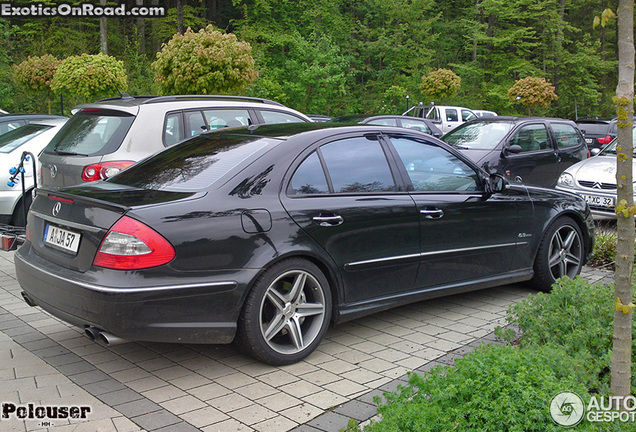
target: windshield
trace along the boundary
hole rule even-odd
[[[1,135],[0,136],[0,153],[9,153],[23,145],[25,143],[46,130],[53,127],[49,125],[35,124],[29,124]]]
[[[442,139],[449,144],[458,149],[471,149],[490,150],[494,149],[511,129],[514,124],[511,122],[475,122],[463,125],[445,135]]]
[[[122,142],[135,117],[122,112],[93,109],[84,109],[73,116],[55,136],[45,149],[45,153],[71,155],[79,154],[88,156],[109,154],[118,149]]]
[[[608,146],[603,149],[599,155],[607,156],[610,155],[616,155],[616,151],[617,139],[614,139]],[[633,150],[634,148],[633,153],[636,153],[636,128],[634,128],[632,134]]]
[[[256,156],[261,154],[280,140],[258,137],[248,137],[233,135],[226,135],[217,132],[213,134],[204,134],[171,147],[123,171],[107,180],[113,183],[143,189],[174,191],[199,191],[207,188],[238,166],[242,166],[254,160]]]

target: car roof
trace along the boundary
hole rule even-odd
[[[55,126],[64,124],[68,119],[69,118],[62,117],[61,118],[45,119],[37,120],[30,122],[30,124]]]
[[[554,121],[563,122],[574,123],[572,120],[560,118],[548,117],[534,117],[512,116],[498,116],[494,117],[487,117],[485,118],[481,117],[475,120],[470,121],[473,122],[508,122],[519,123],[529,121]]]

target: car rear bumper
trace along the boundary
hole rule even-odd
[[[52,264],[33,253],[31,246],[28,242],[15,253],[16,276],[25,294],[31,302],[57,317],[81,328],[93,327],[123,339],[145,341],[187,343],[230,343],[234,338],[236,331],[236,323],[242,301],[245,284],[227,277],[204,281],[184,278],[178,284],[168,285],[159,284],[162,280],[156,280],[156,286],[146,280],[142,281],[143,286],[124,286],[115,282],[108,285],[103,281],[111,279],[73,271]],[[237,275],[244,281],[256,276],[257,270],[242,270],[229,275]],[[127,274],[127,279],[135,281],[134,275]]]

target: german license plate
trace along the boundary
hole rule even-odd
[[[46,244],[59,248],[68,252],[77,253],[79,246],[81,234],[54,226],[47,224],[45,228],[43,240]]]
[[[608,208],[610,207],[614,207],[614,197],[606,197],[594,195],[580,194],[586,201],[590,206],[604,207]]]

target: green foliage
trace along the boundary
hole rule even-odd
[[[171,40],[163,46],[151,68],[155,73],[155,79],[164,94],[207,94],[240,92],[257,77],[254,60],[251,54],[252,50],[249,43],[239,41],[234,34],[223,34],[210,25],[205,29],[196,33],[189,29],[183,35],[175,34]]]
[[[558,98],[554,91],[555,88],[543,78],[535,77],[527,77],[516,81],[514,85],[508,90],[508,97],[511,102],[519,101],[522,104],[529,107],[546,107],[550,105],[550,103]]]
[[[33,57],[29,56],[26,60],[19,64],[13,66],[13,77],[16,83],[23,88],[26,92],[36,93],[40,92],[47,93],[51,91],[51,82],[61,61],[51,55],[47,54],[40,57]]]
[[[437,69],[422,77],[422,81],[420,85],[420,89],[423,94],[435,99],[445,99],[456,93],[460,88],[462,79],[451,70],[445,69]]]
[[[123,63],[110,56],[102,54],[93,55],[83,54],[79,56],[71,56],[61,61],[51,83],[51,87],[54,92],[68,94],[89,101],[103,97],[118,95],[118,90],[123,92],[127,90],[127,78]]]
[[[609,395],[608,376],[612,338],[613,300],[613,287],[609,285],[592,285],[580,279],[572,280],[565,278],[555,285],[551,293],[538,293],[510,307],[507,319],[521,329],[520,345],[484,346],[456,361],[456,367],[435,368],[423,376],[412,374],[408,385],[400,388],[398,392],[384,395],[387,401],[377,409],[383,419],[365,428],[364,432],[491,431],[562,431],[551,419],[548,406],[554,395],[564,391],[576,392],[587,403],[592,395]],[[591,423],[584,420],[575,430],[580,431],[624,431],[624,423]],[[346,431],[360,431],[357,426],[350,424]]]
[[[411,374],[408,386],[402,387],[398,393],[385,395],[387,402],[377,409],[383,420],[365,428],[364,432],[423,432],[454,431],[458,432],[489,431],[527,432],[534,431],[561,431],[550,418],[548,406],[554,395],[566,390],[575,392],[585,399],[590,399],[584,383],[586,366],[559,348],[544,346],[531,350],[508,345],[503,346],[483,346],[462,359],[457,360],[455,367],[437,368],[423,376]],[[589,430],[601,430],[590,426]]]

